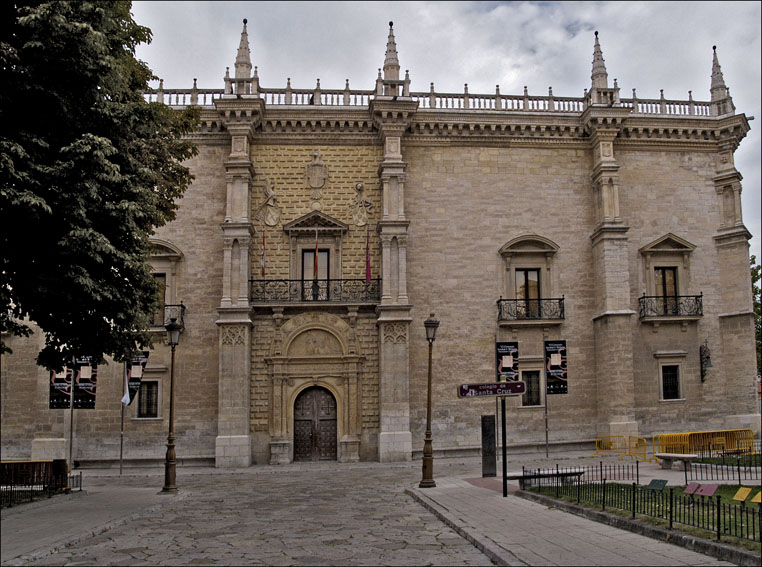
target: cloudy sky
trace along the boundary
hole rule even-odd
[[[715,44],[724,76],[738,112],[755,117],[751,130],[736,153],[736,165],[743,176],[744,222],[754,236],[751,250],[759,260],[762,235],[760,195],[762,138],[761,86],[761,4],[757,2],[538,2],[133,2],[133,14],[137,22],[153,29],[153,43],[138,48],[138,57],[146,61],[167,88],[190,88],[195,77],[200,88],[221,88],[226,66],[233,67],[243,19],[247,17],[252,63],[258,67],[261,86],[272,88],[285,87],[288,76],[294,88],[313,88],[319,77],[322,89],[343,89],[346,78],[354,89],[373,89],[378,68],[383,64],[389,20],[393,21],[402,72],[409,68],[412,91],[428,91],[431,81],[438,92],[462,92],[466,82],[471,93],[493,93],[498,83],[502,94],[521,94],[526,84],[530,94],[545,95],[551,85],[555,96],[581,96],[590,83],[594,30],[598,30],[610,81],[617,77],[623,98],[629,98],[634,87],[639,98],[658,98],[662,88],[667,99],[687,100],[690,89],[695,100],[709,100],[712,48]]]

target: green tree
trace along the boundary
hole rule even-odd
[[[762,376],[762,297],[760,291],[760,280],[762,276],[760,265],[756,263],[756,256],[752,255],[750,261],[753,298],[753,307],[755,318],[756,360],[757,358],[757,376]]]
[[[20,1],[3,3],[0,30],[0,297],[0,330],[24,337],[32,331],[24,320],[34,321],[45,334],[45,343],[36,360],[45,367],[60,369],[74,354],[125,359],[140,345],[150,345],[149,316],[156,303],[157,289],[147,264],[148,240],[153,230],[173,219],[177,202],[193,178],[181,162],[198,152],[186,136],[198,124],[198,109],[179,113],[162,104],[145,102],[143,95],[154,76],[146,64],[135,57],[135,46],[151,41],[151,31],[133,21],[130,2]]]

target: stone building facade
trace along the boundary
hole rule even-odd
[[[187,163],[196,178],[181,202],[176,221],[156,231],[151,265],[165,284],[165,303],[186,305],[185,328],[176,353],[176,431],[179,462],[213,462],[220,467],[305,460],[408,460],[421,453],[426,417],[428,348],[422,322],[432,313],[442,322],[434,345],[433,432],[435,453],[468,454],[480,449],[480,416],[495,412],[494,398],[458,398],[459,384],[495,382],[497,342],[517,343],[520,376],[528,393],[508,400],[508,440],[513,446],[543,444],[547,412],[552,444],[588,442],[601,433],[648,436],[655,433],[745,427],[760,429],[755,407],[753,320],[748,239],[741,212],[741,175],[734,167],[733,154],[750,127],[746,116],[735,111],[715,52],[709,101],[624,98],[608,77],[596,31],[590,89],[581,97],[488,94],[411,92],[408,72],[402,76],[391,26],[384,61],[373,90],[337,89],[263,88],[252,65],[245,22],[232,76],[226,71],[224,89],[158,90],[149,96],[178,108],[189,104],[201,106],[201,127],[193,137],[201,151]],[[49,374],[33,363],[38,340],[7,338],[15,353],[2,358],[2,458],[73,456],[84,463],[118,459],[124,369],[114,363],[99,368],[96,410],[48,410]],[[168,418],[169,355],[160,319],[140,391],[125,415],[124,454],[127,461],[161,459]],[[549,396],[547,341],[565,341],[568,393]],[[702,345],[711,353],[711,368],[700,362]]]

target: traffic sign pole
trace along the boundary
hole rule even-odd
[[[502,453],[503,491],[503,497],[507,497],[507,459],[506,426],[506,407],[505,396],[501,396],[501,416],[502,438]]]

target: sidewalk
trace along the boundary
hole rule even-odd
[[[502,478],[481,478],[481,458],[435,460],[435,488],[420,490],[412,480],[420,476],[420,461],[404,463],[325,463],[260,466],[238,469],[178,468],[178,483],[183,489],[175,496],[160,494],[163,470],[159,468],[126,470],[123,476],[110,469],[84,471],[84,491],[2,510],[1,549],[0,563],[18,565],[37,560],[120,526],[127,530],[129,522],[154,515],[160,509],[172,509],[174,503],[187,499],[187,505],[195,508],[202,493],[216,499],[236,498],[236,494],[215,489],[219,484],[270,486],[279,478],[283,495],[297,489],[299,480],[318,474],[323,477],[332,472],[350,475],[356,483],[368,475],[379,479],[374,486],[397,493],[403,490],[427,508],[496,563],[510,565],[667,565],[730,565],[705,555],[564,512],[555,507],[522,499],[512,494],[502,498]],[[560,467],[595,466],[602,460],[606,465],[618,463],[616,459],[589,458],[589,451],[565,454],[554,454],[547,460],[538,455],[509,456],[509,471],[521,470],[520,466],[549,468],[557,463]],[[684,484],[684,472],[675,470],[663,470],[654,464],[640,464],[640,484],[646,484],[653,478],[666,479],[671,486]],[[212,508],[206,521],[207,525],[218,521]],[[510,492],[517,492],[518,481],[510,481]],[[283,497],[273,492],[276,504]],[[498,476],[503,471],[498,463]]]
[[[407,488],[407,492],[499,565],[733,565],[734,563],[723,561],[680,547],[565,512],[551,506],[522,499],[512,494],[518,490],[514,482],[510,484],[508,497],[503,498],[501,479],[467,479],[450,477],[436,480],[437,486],[431,489]]]

